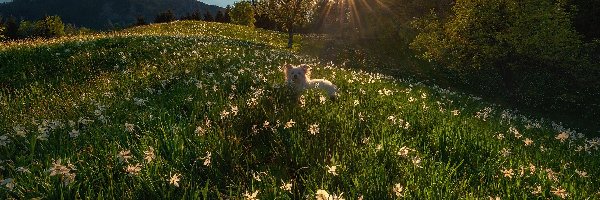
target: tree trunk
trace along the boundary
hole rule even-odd
[[[287,48],[291,49],[293,44],[293,34],[294,36],[293,29],[291,28],[289,28],[288,33],[288,44]]]

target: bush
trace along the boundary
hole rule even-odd
[[[590,67],[590,63],[582,51],[583,44],[580,37],[572,27],[571,16],[564,8],[565,4],[544,0],[458,0],[453,7],[453,14],[446,19],[441,19],[433,13],[414,22],[414,26],[420,32],[410,46],[420,53],[422,57],[454,71],[462,80],[481,91],[485,91],[492,95],[499,94],[512,103],[517,103],[542,108],[554,109],[571,107],[568,103],[580,103],[590,95],[597,95],[586,86],[597,78],[597,69]]]
[[[254,9],[251,3],[247,1],[242,1],[234,3],[234,6],[229,13],[230,18],[232,23],[252,27],[254,27],[254,24],[256,21],[254,17],[255,13]]]
[[[168,10],[168,11],[161,13],[157,15],[154,21],[154,23],[166,23],[171,22],[176,20],[176,19],[172,11],[170,10]]]
[[[41,20],[32,22],[28,21],[21,21],[20,25],[18,29],[18,34],[20,38],[26,38],[43,37],[48,38],[64,36],[65,34],[65,26],[59,16],[48,16]]]

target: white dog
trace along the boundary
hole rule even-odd
[[[307,89],[314,88],[318,88],[323,90],[327,92],[328,96],[333,99],[337,97],[337,88],[334,84],[327,80],[323,79],[310,79],[310,68],[307,64],[302,64],[298,66],[294,66],[290,64],[285,64],[283,68],[285,75],[285,79],[286,83],[295,88],[299,93]]]

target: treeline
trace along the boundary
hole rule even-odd
[[[75,35],[94,32],[94,30],[83,27],[77,27],[71,24],[65,24],[62,20],[60,16],[46,16],[41,19],[32,21],[25,20],[17,21],[15,17],[13,16],[6,18],[0,17],[0,41],[5,40],[13,40],[31,38],[48,38],[59,37],[67,35]],[[178,17],[170,10],[163,12],[157,14],[152,21],[148,21],[142,16],[137,16],[135,23],[121,27],[113,27],[113,30],[135,26],[146,25],[152,23],[164,23],[179,20],[190,20],[205,21],[227,23],[231,22],[229,15],[230,6],[223,11],[219,10],[214,17],[208,10],[203,13],[198,10]]]

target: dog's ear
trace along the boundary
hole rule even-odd
[[[309,73],[310,69],[311,69],[309,65],[305,64],[303,64],[299,66],[303,69],[303,70],[305,73]]]
[[[285,74],[286,72],[287,74],[287,71],[293,68],[293,65],[291,64],[285,63],[282,68]]]

